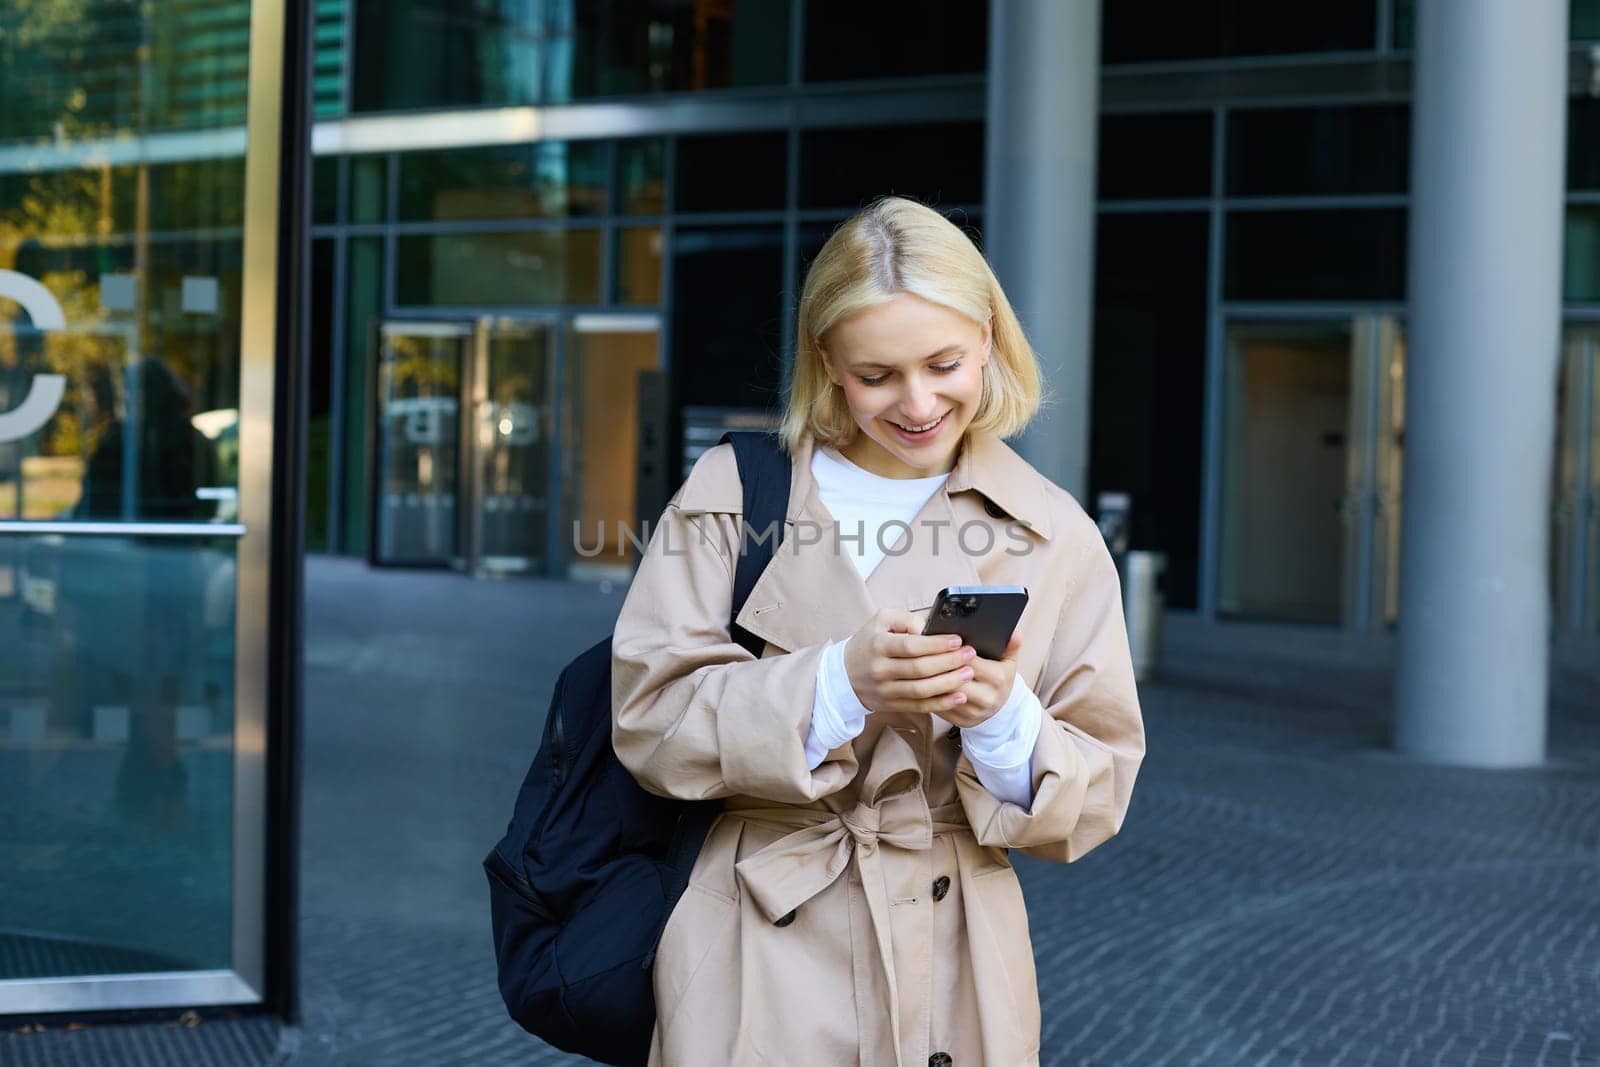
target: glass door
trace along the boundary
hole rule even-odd
[[[447,565],[457,554],[458,420],[463,366],[474,336],[470,323],[385,322],[378,327],[376,401],[372,562],[385,565]]]
[[[1398,321],[1388,316],[1364,315],[1335,320],[1233,322],[1226,331],[1217,608],[1223,614],[1369,627],[1393,620],[1398,608],[1400,481],[1404,401],[1404,345]]]
[[[571,576],[626,580],[636,562],[636,544],[647,541],[646,522],[653,522],[663,501],[643,501],[651,492],[649,472],[662,463],[664,441],[650,441],[651,427],[659,427],[662,421],[651,408],[657,393],[648,380],[660,370],[660,320],[654,315],[580,315],[573,318],[568,337],[568,358],[563,399],[564,431],[565,509],[570,527],[563,532],[566,570]]]
[[[558,333],[552,320],[487,318],[479,321],[474,334],[473,356],[464,386],[469,417],[462,427],[462,453],[468,482],[457,567],[479,575],[543,574],[553,570],[555,441],[554,384],[559,358]]]
[[[1569,325],[1565,335],[1559,399],[1553,562],[1557,626],[1574,631],[1592,631],[1600,627],[1600,324]]]

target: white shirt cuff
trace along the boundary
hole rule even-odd
[[[1032,776],[1032,756],[1044,719],[1043,705],[1019,674],[1014,679],[1011,693],[1000,710],[983,723],[962,730],[962,749],[971,762],[981,783],[998,799],[1030,810],[1033,797]]]
[[[809,768],[813,770],[822,763],[828,752],[857,737],[865,728],[865,716],[870,712],[860,701],[849,680],[844,661],[845,640],[828,645],[819,660],[811,722],[805,745],[805,751]]]

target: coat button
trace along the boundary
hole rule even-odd
[[[952,726],[947,732],[946,737],[959,747],[961,744],[961,732],[960,728],[956,726]]]
[[[932,888],[933,899],[937,902],[943,900],[947,894],[950,886],[950,880],[948,876],[941,875],[934,882]]]
[[[942,1052],[937,1052],[930,1056],[928,1061],[929,1067],[952,1067],[953,1063],[953,1059],[948,1053]]]
[[[774,922],[775,927],[786,927],[795,921],[796,917],[796,911],[792,910]]]

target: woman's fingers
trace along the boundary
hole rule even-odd
[[[884,688],[890,699],[917,702],[952,694],[973,678],[971,667],[959,667],[930,677],[907,679],[886,683]]]

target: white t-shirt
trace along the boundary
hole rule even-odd
[[[909,479],[888,478],[865,470],[832,449],[815,448],[810,466],[822,503],[839,526],[841,551],[848,551],[864,581],[904,535],[904,527],[886,525],[897,522],[908,526],[935,492],[940,491],[948,475]],[[1044,717],[1043,705],[1018,675],[1006,703],[994,716],[977,726],[962,730],[963,748],[982,784],[997,798],[1030,809],[1033,796],[1031,758]],[[820,659],[811,725],[805,745],[810,768],[815,769],[831,750],[852,740],[863,731],[868,710],[859,702],[844,665],[845,640],[831,644]]]

